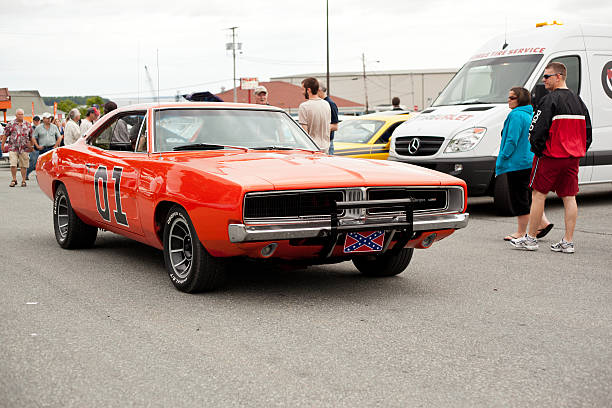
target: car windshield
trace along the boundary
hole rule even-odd
[[[339,125],[339,129],[335,133],[334,140],[336,142],[367,143],[372,137],[383,125],[385,121],[375,120],[366,120],[355,119],[349,120],[342,121]]]
[[[471,61],[464,65],[442,92],[431,106],[489,103],[506,103],[508,92],[512,87],[524,85],[543,55],[525,55],[521,56],[500,57]]]
[[[226,146],[267,149],[274,147],[283,150],[292,149],[319,150],[317,146],[299,126],[285,112],[257,110],[221,109],[167,109],[156,112],[155,121],[155,150],[161,152],[179,150],[217,150]]]

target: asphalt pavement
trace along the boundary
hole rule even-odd
[[[563,210],[559,199],[548,199],[547,212],[555,227],[536,253],[513,250],[501,237],[514,231],[515,219],[495,216],[489,197],[469,200],[470,225],[426,250],[417,250],[408,269],[396,278],[370,279],[359,275],[351,262],[300,269],[242,266],[232,269],[226,287],[214,293],[190,295],[176,291],[166,275],[162,252],[108,232],[101,233],[92,250],[62,250],[55,241],[51,216],[52,204],[32,179],[27,187],[9,188],[9,168],[0,167],[0,295],[0,407],[250,406],[333,407],[610,407],[612,397],[612,184],[583,187],[580,195],[575,254],[552,253],[547,247],[562,236]]]

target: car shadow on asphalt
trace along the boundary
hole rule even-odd
[[[214,292],[200,294],[206,296],[247,295],[252,298],[254,294],[264,297],[274,296],[278,298],[291,297],[303,299],[312,298],[322,299],[339,297],[346,301],[355,301],[361,299],[378,299],[395,295],[415,297],[430,295],[431,287],[411,273],[411,265],[399,276],[384,278],[372,278],[361,275],[350,261],[336,264],[307,266],[282,263],[254,262],[239,258],[229,261],[224,284]],[[112,252],[114,261],[120,263],[124,260],[126,264],[136,262],[141,263],[140,272],[168,279],[164,263],[163,251],[112,233],[105,232],[100,234],[94,247],[86,251],[105,252]],[[134,276],[134,285],[140,277]],[[168,290],[174,290],[171,284]],[[130,279],[128,275],[121,278]]]

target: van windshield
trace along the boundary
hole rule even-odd
[[[431,106],[489,103],[506,103],[509,90],[513,87],[524,85],[543,56],[538,54],[536,55],[529,55],[502,57],[493,58],[471,61],[464,65],[442,92]]]

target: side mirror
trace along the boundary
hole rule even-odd
[[[545,96],[548,92],[545,87],[543,83],[538,83],[533,89],[531,94],[532,100],[532,104],[535,110],[539,104],[541,98]]]

